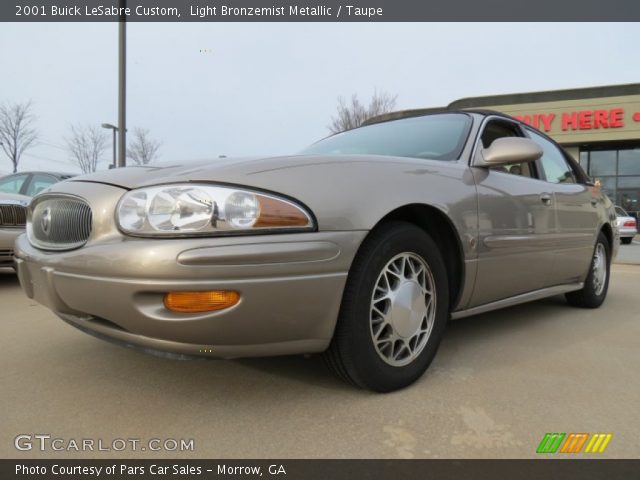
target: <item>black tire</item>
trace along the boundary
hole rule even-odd
[[[601,306],[607,296],[610,274],[611,250],[608,239],[603,232],[600,232],[597,239],[592,258],[590,268],[582,289],[578,291],[567,293],[565,296],[570,305],[583,308],[597,308]],[[594,280],[596,274],[595,269],[595,257],[600,245],[606,253],[605,270],[606,274],[603,287],[599,293]]]
[[[622,244],[631,244],[633,239],[633,237],[624,237],[620,239]]]
[[[370,233],[363,243],[352,265],[344,292],[339,317],[330,347],[325,353],[325,359],[330,368],[340,377],[352,384],[378,392],[388,392],[408,386],[418,379],[426,370],[435,356],[447,323],[449,311],[449,293],[446,267],[437,246],[427,233],[413,224],[393,221],[382,225]],[[388,364],[374,346],[370,321],[373,291],[384,270],[391,260],[407,252],[428,267],[435,292],[435,311],[431,330],[422,349],[415,348],[415,357],[408,365],[396,366]]]

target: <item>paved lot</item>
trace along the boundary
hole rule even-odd
[[[16,452],[12,439],[20,433],[46,433],[67,439],[88,437],[104,439],[170,437],[195,439],[195,452],[164,454],[173,457],[211,458],[230,457],[357,457],[376,458],[463,457],[531,457],[545,432],[612,432],[614,437],[603,457],[638,457],[638,432],[640,428],[640,353],[640,266],[616,265],[609,297],[603,309],[592,311],[571,308],[559,297],[455,322],[451,326],[431,370],[413,388],[387,395],[378,395],[352,389],[330,376],[317,356],[231,361],[170,361],[140,354],[96,340],[66,325],[23,295],[13,274],[0,274],[0,362],[1,396],[0,457],[125,457],[160,458],[163,454],[146,452],[92,453]]]
[[[616,259],[616,263],[635,264],[640,266],[640,234],[634,238],[631,245],[621,245],[619,251],[618,255]]]

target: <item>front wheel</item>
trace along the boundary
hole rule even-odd
[[[421,376],[434,358],[443,334],[448,315],[448,286],[446,269],[437,245],[423,230],[411,224],[402,222],[391,222],[375,229],[365,241],[357,255],[347,280],[338,321],[331,344],[325,355],[328,364],[342,378],[358,386],[380,392],[387,392],[408,386]]]
[[[568,303],[574,306],[585,308],[597,308],[602,305],[606,297],[608,289],[610,272],[610,248],[608,240],[604,234],[600,231],[593,253],[590,269],[582,289],[578,291],[567,293],[566,296]]]

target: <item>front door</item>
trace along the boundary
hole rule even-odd
[[[553,256],[548,243],[553,242],[556,225],[553,193],[541,179],[535,163],[523,163],[490,168],[471,167],[477,185],[479,224],[477,249],[478,253],[477,281],[469,308],[543,288],[548,285],[550,272],[553,267]],[[480,147],[487,148],[494,139],[506,136],[525,136],[519,126],[507,120],[489,120],[482,134]]]

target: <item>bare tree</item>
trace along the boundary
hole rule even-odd
[[[107,148],[108,142],[106,134],[99,128],[91,125],[80,125],[76,126],[71,126],[71,133],[69,137],[65,138],[67,148],[72,157],[72,161],[78,165],[83,173],[88,173],[95,172],[103,153]]]
[[[347,102],[342,96],[338,100],[337,114],[332,119],[331,124],[327,127],[333,134],[359,127],[367,120],[395,109],[397,95],[392,95],[386,92],[380,92],[375,91],[373,96],[370,101],[368,107],[361,103],[356,94],[352,95],[350,102]]]
[[[0,105],[0,145],[2,149],[12,162],[13,166],[13,172],[16,172],[22,155],[26,150],[34,145],[38,137],[37,132],[34,127],[35,117],[31,112],[32,105],[30,101],[24,103],[8,104]]]
[[[161,142],[150,138],[149,134],[149,130],[136,127],[133,132],[133,139],[130,143],[127,152],[127,157],[129,158],[138,165],[145,165],[152,162],[157,157]]]

